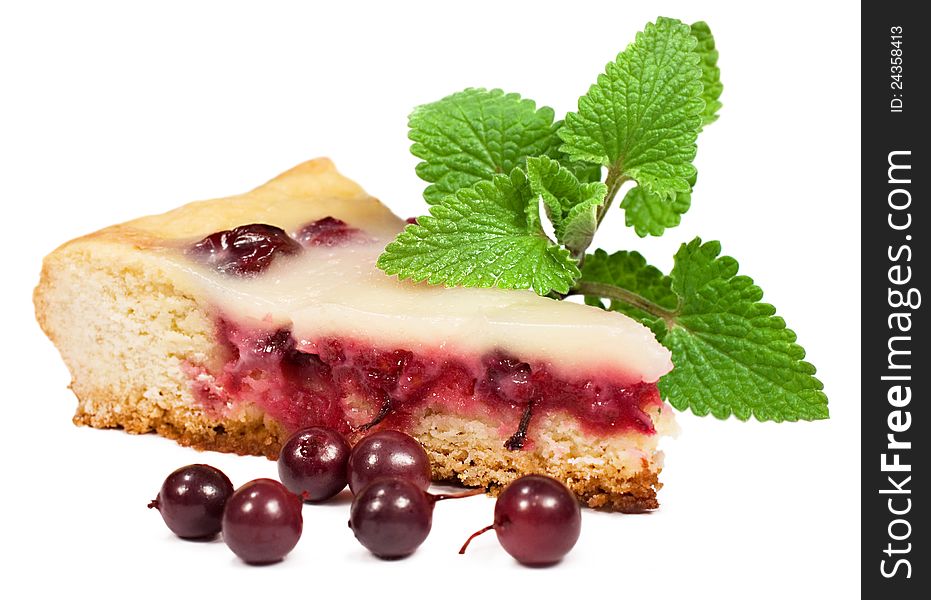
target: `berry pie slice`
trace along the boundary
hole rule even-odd
[[[431,456],[434,477],[496,489],[524,473],[542,473],[561,479],[589,506],[631,512],[654,509],[662,458],[656,442],[675,428],[671,409],[662,401],[655,382],[672,367],[669,353],[645,327],[620,314],[522,291],[434,286],[391,278],[374,267],[378,255],[406,224],[353,182],[340,175],[328,159],[309,160],[245,195],[188,204],[164,214],[137,219],[67,242],[46,258],[35,296],[37,318],[68,366],[78,404],[75,423],[136,433],[154,432],[198,448],[275,457],[289,433],[309,424],[334,428],[354,440],[377,428],[398,429],[417,437]]]

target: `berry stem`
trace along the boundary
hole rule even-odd
[[[533,398],[530,399],[522,415],[519,425],[518,430],[505,442],[504,446],[507,450],[514,451],[522,449],[526,440],[527,432],[532,416],[533,408],[535,403]]]
[[[494,524],[487,526],[472,534],[466,541],[460,549],[458,553],[460,554],[464,554],[467,548],[473,539],[482,534],[494,529]]]
[[[465,498],[479,495],[485,492],[485,488],[476,488],[465,492],[452,494],[429,494],[434,502],[443,500]]]
[[[152,508],[159,509],[160,509],[160,504],[158,498],[151,500],[147,505],[147,508],[152,509]]]
[[[378,414],[369,422],[357,428],[357,430],[362,432],[367,431],[377,425],[387,417],[393,409],[392,398],[386,393],[381,391],[381,406]]]

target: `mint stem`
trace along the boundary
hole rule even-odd
[[[607,213],[614,199],[621,187],[629,178],[621,173],[621,169],[615,166],[609,168],[605,181],[605,184],[608,189],[605,200],[599,211],[597,218],[597,224],[600,225],[604,217]]]
[[[615,285],[582,280],[577,282],[567,295],[574,295],[578,294],[606,298],[623,302],[661,318],[666,322],[667,327],[671,329],[675,323],[677,311],[667,309],[633,292]]]
[[[622,184],[630,179],[622,174],[620,169],[613,166],[608,170],[605,183],[608,189],[606,194],[604,203],[599,207],[597,215],[596,228],[599,227],[604,217],[607,213]],[[583,248],[569,248],[571,257],[578,262],[578,267],[581,269],[584,262],[587,247]]]

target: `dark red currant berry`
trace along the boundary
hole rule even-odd
[[[428,455],[418,441],[410,436],[398,431],[384,430],[370,434],[357,443],[350,456],[348,468],[348,484],[354,494],[379,477],[399,477],[409,480],[422,490],[428,489],[431,481],[431,469]]]
[[[189,248],[188,253],[220,272],[241,276],[253,276],[263,271],[270,266],[276,257],[283,255],[293,255],[299,253],[302,247],[284,231],[277,227],[265,224],[250,224],[211,234]]]
[[[296,233],[297,240],[308,246],[319,246],[330,247],[340,245],[350,240],[360,232],[341,220],[330,216],[307,224]]]
[[[180,537],[192,539],[214,537],[220,532],[223,512],[226,503],[233,493],[232,483],[224,473],[214,467],[203,464],[194,464],[177,469],[166,478],[155,500],[151,501],[148,506],[158,510],[170,530]]]
[[[291,492],[280,483],[271,479],[257,479],[247,483],[235,491],[227,503],[222,519],[223,539],[233,552],[245,562],[251,564],[267,564],[280,561],[295,547],[302,533],[302,503],[299,497]]]
[[[358,541],[376,556],[386,559],[398,559],[412,554],[426,539],[432,527],[432,516],[435,499],[409,480],[395,477],[383,478],[371,482],[354,497],[351,508],[349,525]]]
[[[514,403],[527,404],[533,395],[532,372],[530,365],[513,357],[501,354],[495,354],[485,359],[485,376],[480,380],[479,385],[488,392],[510,404]]]
[[[505,488],[498,497],[494,513],[494,523],[470,536],[459,552],[464,553],[471,540],[490,529],[494,529],[502,547],[518,561],[526,566],[546,566],[558,562],[573,548],[579,537],[581,528],[581,510],[576,497],[561,482],[549,477],[537,475],[528,475],[517,479]]]
[[[340,433],[324,427],[311,427],[300,430],[291,436],[281,449],[278,460],[278,471],[281,482],[291,491],[299,495],[305,500],[316,502],[330,499],[347,486],[347,466],[351,450],[349,445]]]

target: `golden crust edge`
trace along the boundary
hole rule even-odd
[[[489,494],[496,495],[509,483],[520,476],[533,473],[547,475],[564,482],[585,506],[596,509],[626,513],[643,513],[659,508],[657,492],[662,486],[658,479],[661,469],[651,470],[645,463],[642,470],[621,479],[615,477],[603,478],[596,472],[585,478],[577,477],[578,473],[558,463],[544,461],[530,453],[506,450],[502,447],[493,451],[491,460],[479,458],[466,463],[456,457],[461,447],[451,448],[435,437],[412,432],[425,448],[431,460],[433,479],[440,482],[453,482],[472,487],[484,487]],[[264,416],[260,411],[246,411],[237,418],[213,418],[197,409],[187,411],[174,408],[156,416],[112,411],[112,407],[127,402],[104,391],[95,397],[95,404],[103,409],[93,414],[83,411],[79,396],[79,406],[73,418],[74,424],[102,429],[115,428],[134,434],[154,433],[200,451],[214,451],[261,456],[275,460],[288,434],[277,422]],[[488,455],[489,448],[481,448],[484,454]],[[606,480],[614,480],[610,486]]]

